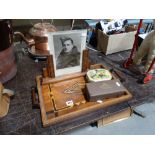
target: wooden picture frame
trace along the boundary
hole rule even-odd
[[[81,71],[82,67],[82,53],[83,51],[86,47],[86,42],[87,30],[70,30],[68,31],[64,31],[52,32],[48,34],[50,50],[50,54],[54,55],[53,56],[53,60],[55,73],[55,77],[56,77],[68,74],[76,73]]]

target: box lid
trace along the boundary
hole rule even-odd
[[[86,89],[88,97],[88,98],[90,101],[101,100],[105,98],[109,98],[118,96],[124,94],[125,94],[126,90],[126,89],[121,83],[118,79],[113,79],[115,80],[111,80],[98,82],[87,83],[86,85]]]

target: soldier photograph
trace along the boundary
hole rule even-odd
[[[74,45],[73,39],[69,37],[62,37],[64,38],[60,38],[62,45],[62,49],[58,57],[57,56],[56,67],[57,69],[61,69],[70,67],[79,66],[80,64],[80,51],[79,53],[78,49],[76,45]]]

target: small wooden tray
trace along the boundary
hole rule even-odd
[[[86,76],[86,72],[82,72],[80,73],[76,73],[72,75],[69,75],[57,78],[43,78],[42,76],[38,76],[36,77],[38,93],[39,97],[42,120],[42,122],[44,127],[58,123],[68,119],[74,118],[84,114],[92,112],[105,107],[120,103],[121,102],[126,101],[132,98],[132,96],[128,90],[126,88],[126,93],[123,95],[119,97],[104,99],[102,103],[94,102],[88,102],[85,97],[85,85],[87,81]],[[104,68],[103,66],[99,64],[100,65],[93,65],[89,68]],[[67,101],[72,101],[73,105],[72,106],[68,106]],[[114,75],[113,78],[115,78]]]

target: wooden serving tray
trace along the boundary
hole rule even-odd
[[[38,76],[36,77],[38,93],[39,97],[41,113],[42,121],[44,127],[58,123],[68,119],[74,118],[84,114],[92,112],[105,107],[120,103],[121,102],[126,101],[132,98],[132,96],[128,90],[126,88],[126,90],[125,94],[119,97],[104,99],[102,103],[94,102],[88,102],[85,97],[85,85],[87,81],[86,76],[86,72],[81,72],[83,73],[76,73],[72,75],[69,75],[57,78],[43,78],[42,76]],[[90,68],[97,68],[101,67],[101,65],[95,65]],[[74,104],[70,105],[69,105],[65,102],[67,102],[70,101]],[[114,75],[113,78],[115,78]]]

